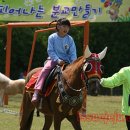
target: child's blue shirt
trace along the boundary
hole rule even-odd
[[[53,60],[59,62],[61,60],[63,60],[69,63],[71,63],[75,60],[77,59],[76,48],[73,38],[69,35],[68,34],[64,37],[60,37],[57,33],[54,33],[50,35],[48,39],[48,46],[47,50],[48,54],[52,61]]]

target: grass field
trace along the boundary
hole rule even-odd
[[[88,96],[87,101],[87,116],[83,118],[84,117],[81,117],[81,121],[82,129],[85,130],[126,130],[125,121],[124,122],[124,117],[125,116],[121,115],[121,97],[119,96],[102,96],[94,97]],[[0,130],[19,130],[19,117],[17,114],[19,111],[19,109],[22,97],[21,95],[17,95],[15,96],[10,96],[9,99],[9,105],[5,106],[5,108],[0,108]],[[31,130],[41,130],[44,122],[44,117],[42,113],[40,117],[36,117],[36,113],[34,116],[34,118],[32,128]],[[73,129],[70,123],[66,120],[65,119],[62,123],[61,130],[73,130]],[[54,130],[52,125],[51,130]]]

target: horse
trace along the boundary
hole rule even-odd
[[[3,101],[4,95],[10,95],[23,94],[23,92],[25,84],[25,79],[22,79],[12,80],[6,76],[4,74],[0,73],[0,104],[1,108],[3,105]]]
[[[106,53],[107,47],[100,53],[99,54],[93,53],[91,53],[88,46],[87,46],[85,50],[85,51],[84,55],[80,57],[72,63],[65,67],[61,68],[62,67],[57,67],[57,73],[55,77],[55,82],[52,89],[50,94],[47,96],[43,96],[40,101],[39,104],[32,104],[31,100],[32,98],[33,93],[31,91],[27,90],[27,87],[25,87],[23,98],[20,111],[20,130],[30,130],[31,128],[33,117],[34,112],[35,108],[44,114],[45,118],[45,122],[42,130],[49,130],[51,126],[53,121],[54,121],[54,130],[60,130],[61,123],[63,119],[67,118],[67,119],[72,125],[75,130],[82,130],[80,123],[80,119],[78,113],[82,106],[83,99],[82,90],[84,88],[88,91],[89,91],[91,95],[97,95],[99,91],[100,87],[100,80],[102,73],[102,66],[101,61],[104,57]],[[35,68],[28,73],[26,79],[26,83],[24,84],[27,84],[33,75],[34,74],[42,68]]]

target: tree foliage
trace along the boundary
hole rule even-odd
[[[91,52],[95,52],[98,53],[102,51],[107,45],[108,49],[106,56],[102,61],[105,67],[105,72],[103,76],[106,77],[110,76],[116,72],[122,67],[130,65],[130,45],[130,23],[90,23],[90,27],[89,40],[89,45]],[[16,79],[22,71],[27,70],[32,44],[34,34],[35,30],[41,29],[43,28],[38,27],[36,28],[14,28],[13,30],[12,39],[11,60],[11,78]],[[49,32],[43,33],[38,34],[33,58],[33,62],[30,68],[34,68],[39,66],[43,66],[43,64],[47,57],[47,50],[46,52],[48,36],[52,33],[50,30]],[[83,27],[72,27],[69,33],[74,39],[75,43],[76,43],[77,53],[78,57],[82,55],[83,53],[83,34],[84,32]],[[5,28],[0,28],[0,72],[5,73],[5,68],[6,42],[7,38],[6,37],[7,29]]]

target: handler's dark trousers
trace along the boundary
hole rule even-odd
[[[126,122],[126,123],[128,130],[130,130],[130,116],[125,116]]]

